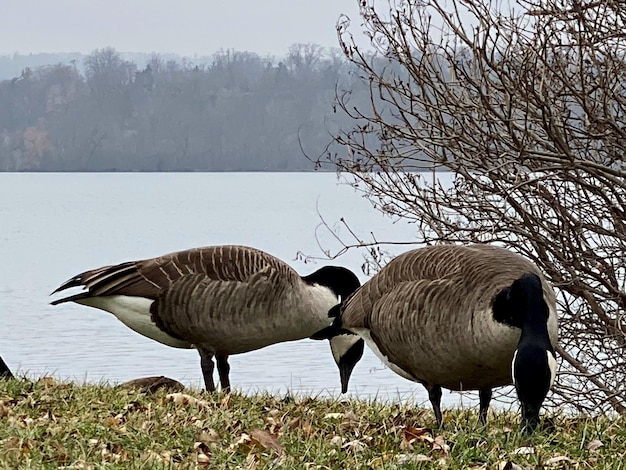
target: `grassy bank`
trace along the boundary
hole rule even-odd
[[[531,439],[519,434],[519,417],[510,413],[491,413],[486,428],[480,425],[473,410],[448,411],[445,415],[445,430],[428,430],[435,420],[430,410],[401,405],[386,405],[355,400],[341,401],[310,398],[208,394],[197,391],[172,392],[162,389],[153,394],[113,387],[56,383],[51,378],[33,382],[13,380],[0,381],[0,468],[236,468],[247,469],[284,468],[305,469],[328,468],[467,468],[475,469],[528,468],[587,468],[626,469],[626,419],[551,418]]]

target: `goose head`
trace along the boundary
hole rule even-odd
[[[364,341],[357,335],[339,326],[341,320],[337,318],[333,325],[312,335],[311,339],[328,339],[330,344],[332,354],[340,373],[342,393],[346,393],[351,374],[355,366],[362,357],[364,350]],[[329,317],[337,317],[339,313],[342,303],[360,287],[360,282],[355,274],[346,268],[335,266],[325,266],[308,276],[303,277],[304,281],[310,284],[317,284],[325,286],[332,290],[338,299],[338,304],[333,307],[329,313]]]
[[[347,330],[343,329],[334,336],[329,339],[331,351],[340,373],[341,388],[342,394],[347,392],[350,377],[355,366],[362,357],[364,350],[364,340]]]
[[[351,374],[355,366],[361,358],[363,354],[365,341],[357,335],[341,326],[341,310],[342,304],[338,304],[329,311],[329,317],[334,318],[333,324],[313,334],[310,338],[317,340],[328,339],[330,344],[332,355],[339,369],[342,392],[346,394]]]

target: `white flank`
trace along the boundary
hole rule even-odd
[[[369,348],[374,352],[387,367],[397,374],[408,380],[415,381],[415,378],[405,371],[396,365],[390,362],[387,356],[386,356],[381,352],[376,344],[371,337],[370,330],[366,328],[351,328],[351,332],[352,331],[357,334],[363,339],[364,339]]]
[[[114,296],[94,297],[78,300],[77,303],[97,308],[112,313],[117,319],[136,332],[142,335],[166,345],[178,348],[192,348],[193,346],[189,343],[172,337],[161,330],[151,321],[150,307],[154,300],[145,298],[119,295]]]
[[[556,377],[557,369],[557,363],[554,354],[549,351],[545,351],[547,352],[547,356],[548,364],[550,371],[550,388],[553,385]]]

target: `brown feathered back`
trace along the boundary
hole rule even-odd
[[[79,274],[57,290],[62,290],[72,285],[84,285],[92,296],[124,295],[156,299],[161,291],[185,275],[200,274],[210,280],[247,282],[253,275],[265,269],[275,270],[286,283],[300,283],[300,277],[290,266],[278,259],[260,250],[245,246],[229,245],[203,247],[172,253],[156,258],[123,263],[118,265],[106,266]]]

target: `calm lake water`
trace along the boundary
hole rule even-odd
[[[167,375],[195,388],[203,386],[197,352],[170,348],[139,335],[105,312],[71,303],[50,307],[49,293],[73,275],[92,268],[198,246],[224,244],[243,244],[260,248],[292,264],[302,274],[308,274],[324,264],[339,264],[353,269],[364,282],[366,278],[360,271],[363,255],[354,250],[334,261],[318,261],[314,264],[294,260],[298,252],[322,256],[320,246],[335,252],[340,246],[327,231],[318,228],[321,214],[334,226],[343,216],[364,239],[373,231],[379,240],[410,240],[413,227],[383,216],[349,186],[338,183],[335,174],[303,173],[89,174],[44,174],[0,173],[0,354],[13,370],[33,378],[46,374],[64,380],[114,383],[150,375]],[[232,387],[245,392],[267,391],[282,394],[288,391],[313,395],[339,395],[339,376],[326,341],[301,340],[230,357]],[[423,387],[405,380],[386,369],[368,349],[355,369],[350,385],[350,395],[388,400],[407,399],[419,404],[428,401]],[[445,406],[474,405],[474,394],[444,394]],[[391,252],[400,253],[408,248],[396,247]]]

